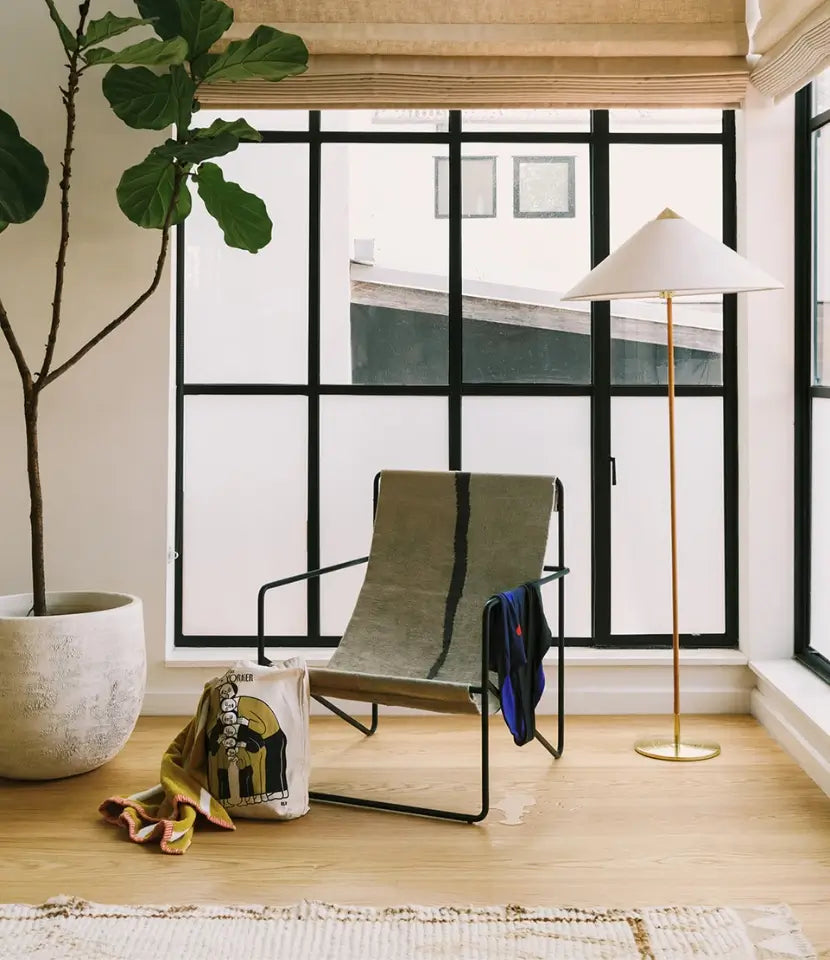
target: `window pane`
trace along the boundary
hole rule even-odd
[[[718,133],[722,132],[722,112],[717,109],[691,108],[678,109],[613,109],[609,111],[609,127],[612,132],[631,132],[644,133],[649,132]]]
[[[612,632],[616,634],[671,634],[671,592],[668,405],[666,397],[618,397],[612,399],[612,454],[616,457],[617,483],[612,489]],[[723,468],[723,403],[720,397],[684,397],[676,400],[676,427],[679,601],[680,633],[720,633],[725,630]]]
[[[830,316],[826,309],[830,287],[830,129],[825,128],[814,133],[815,188],[814,211],[815,216],[813,265],[815,298],[813,325],[813,348],[814,358],[813,381],[817,384],[827,384],[830,380],[830,331],[827,327]]]
[[[830,577],[830,491],[830,399],[814,398],[812,402],[812,459],[811,578],[810,645],[830,660],[830,591],[827,587]]]
[[[307,110],[293,109],[248,109],[231,108],[219,110],[202,109],[193,115],[192,127],[208,127],[215,119],[244,119],[255,129],[262,131],[295,131],[308,130],[309,124],[308,118],[309,114]]]
[[[589,132],[591,123],[590,111],[578,109],[473,109],[462,111],[462,131],[467,132],[483,131],[492,132],[526,132],[530,131],[549,132]]]
[[[321,398],[321,470],[320,487],[321,509],[321,559],[324,566],[368,554],[372,529],[373,477],[381,469],[418,469],[443,470],[447,469],[448,425],[447,400],[433,397],[402,397],[340,396]],[[328,575],[321,580],[321,627],[324,635],[342,635],[353,610],[366,568],[362,565]]]
[[[471,471],[558,475],[564,485],[566,505],[565,547],[566,565],[572,570],[566,579],[566,635],[570,637],[591,637],[591,486],[590,399],[586,397],[468,397],[463,400],[462,443],[462,468]],[[547,618],[552,629],[556,630],[558,611],[557,584],[550,584],[542,588]],[[554,513],[551,520],[546,563],[553,564],[557,561],[558,515]]]
[[[590,311],[588,303],[562,303],[559,297],[590,269],[590,194],[588,146],[569,144],[487,144],[497,152],[498,217],[487,220],[465,220],[462,227],[464,347],[464,380],[471,383],[522,382],[588,384],[591,379]],[[514,216],[514,176],[517,156],[543,167],[551,157],[560,163],[565,157],[573,168],[573,217]],[[480,155],[482,145],[464,144],[464,154]]]
[[[216,221],[208,214],[194,189],[193,211],[185,228],[185,378],[190,383],[272,383],[305,382],[307,378],[309,161],[307,144],[253,144],[241,146],[236,153],[218,160],[227,177],[263,198],[274,223],[272,242],[256,254],[226,246]]]
[[[323,383],[368,384],[446,384],[448,361],[447,289],[448,285],[448,220],[435,218],[435,154],[446,157],[446,148],[428,144],[327,144],[322,151],[321,320],[321,367]]]
[[[813,114],[818,115],[830,109],[830,70],[826,70],[813,81]]]
[[[615,249],[668,206],[714,237],[722,238],[722,159],[720,146],[700,144],[684,145],[617,145],[610,147],[610,201],[611,249]],[[613,382],[621,384],[654,384],[667,382],[666,309],[664,302],[656,299],[611,301],[611,353]],[[702,296],[674,301],[676,381],[680,384],[722,384],[723,297],[719,296]]]
[[[256,592],[264,582],[299,573],[306,569],[307,451],[307,400],[301,397],[195,395],[186,398],[184,422],[183,579],[183,631],[185,635],[256,636]],[[306,593],[304,583],[270,591],[266,608],[266,629],[269,634],[305,635],[306,629]]]
[[[418,109],[405,109],[367,110],[329,109],[321,112],[321,130],[326,131],[344,131],[390,133],[417,132],[435,132],[448,130],[448,110],[426,108]]]

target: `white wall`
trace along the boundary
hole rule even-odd
[[[164,684],[164,665],[168,438],[170,275],[166,274],[158,294],[125,327],[42,394],[42,469],[45,492],[48,585],[53,589],[96,588],[129,591],[145,599],[150,687]],[[160,235],[131,225],[117,208],[114,189],[123,169],[139,161],[160,137],[130,130],[112,115],[100,92],[100,72],[89,71],[80,97],[65,319],[56,354],[59,363],[145,288],[155,264]],[[38,3],[2,4],[0,15],[1,106],[18,120],[22,132],[44,151],[53,174],[46,208],[26,226],[8,228],[0,237],[0,293],[32,363],[46,339],[57,242],[57,191],[63,120],[58,84],[65,81],[64,56],[44,4]],[[30,589],[25,454],[20,386],[4,341],[0,364],[0,594]],[[68,21],[77,16],[77,4],[61,0],[57,5]],[[132,3],[116,2],[104,5],[118,13],[135,13]]]
[[[739,298],[739,345],[740,607],[741,649],[753,660],[787,658],[793,655],[793,352],[794,100],[790,98],[776,107],[751,89],[738,126],[739,252],[785,284],[784,290],[749,294]]]

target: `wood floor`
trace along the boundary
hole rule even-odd
[[[83,777],[45,784],[0,783],[0,901],[40,902],[58,892],[109,903],[289,903],[304,898],[359,904],[521,903],[527,905],[598,905],[790,903],[822,957],[830,956],[830,801],[750,717],[710,717],[687,720],[687,732],[716,738],[724,745],[722,757],[700,764],[671,764],[637,757],[630,748],[635,736],[669,731],[668,721],[651,718],[570,718],[565,757],[556,763],[535,744],[516,749],[500,718],[493,719],[493,801],[511,810],[527,802],[520,825],[504,823],[510,816],[495,808],[483,825],[473,826],[315,804],[307,818],[284,824],[240,822],[236,834],[203,828],[184,857],[161,856],[157,849],[130,844],[122,832],[98,819],[97,806],[108,794],[133,792],[156,783],[159,755],[183,722],[179,719],[144,718],[125,751],[105,768]],[[369,741],[336,719],[312,719],[315,786],[370,792],[421,802],[475,808],[476,725],[465,718],[382,718],[378,733]]]

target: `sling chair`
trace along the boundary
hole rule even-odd
[[[489,812],[489,715],[499,709],[499,692],[490,663],[490,611],[498,601],[495,595],[529,583],[539,585],[558,579],[558,740],[555,748],[534,728],[531,735],[556,759],[564,747],[564,575],[564,492],[558,478],[541,476],[383,470],[374,479],[375,520],[370,555],[264,584],[258,594],[258,663],[270,665],[265,653],[265,595],[271,589],[368,562],[366,573],[350,622],[327,668],[310,670],[311,695],[316,701],[370,737],[378,727],[378,703],[437,712],[481,715],[481,810],[474,814],[327,793],[311,792],[311,799],[472,823],[483,820]],[[367,726],[331,702],[329,697],[371,703],[371,724]],[[558,512],[558,565],[543,566],[552,509]]]

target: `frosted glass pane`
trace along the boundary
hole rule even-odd
[[[190,383],[286,383],[307,381],[308,277],[308,146],[303,144],[245,144],[235,153],[218,161],[227,177],[262,197],[274,224],[272,242],[255,255],[226,246],[220,229],[194,192],[193,212],[185,228],[185,378]]]
[[[406,397],[337,396],[321,398],[321,482],[321,559],[324,566],[368,554],[371,539],[373,478],[380,469],[447,469],[448,433],[447,400],[435,397]],[[342,635],[351,615],[365,572],[364,565],[327,575],[321,581],[321,628],[324,635]]]
[[[256,594],[262,583],[306,570],[307,446],[307,401],[302,397],[194,396],[186,398],[184,425],[183,631],[185,635],[256,635]],[[271,634],[305,635],[306,629],[305,584],[299,584],[271,591],[266,610],[266,630]]]
[[[588,146],[577,144],[525,143],[485,144],[467,143],[462,146],[465,155],[495,154],[498,188],[497,216],[490,219],[465,219],[462,224],[464,380],[469,383],[517,382],[590,384],[591,380],[590,303],[563,303],[560,296],[590,270],[590,183]],[[553,178],[539,171],[554,171]],[[527,177],[528,170],[540,175]]]
[[[664,133],[668,132],[691,133],[722,133],[722,113],[719,109],[703,108],[684,108],[670,109],[658,108],[656,109],[613,109],[609,111],[609,127],[612,132],[634,132],[638,133],[651,132]]]
[[[830,109],[830,70],[826,70],[813,80],[813,105],[812,112],[814,116],[822,113]]]
[[[207,127],[216,119],[244,119],[255,129],[261,131],[297,131],[308,130],[308,111],[299,109],[246,109],[231,108],[216,110],[201,110],[193,115],[192,127]]]
[[[565,562],[571,571],[566,580],[566,636],[591,637],[591,468],[590,399],[586,397],[469,397],[463,400],[462,443],[462,467],[470,471],[539,474],[551,474],[562,479],[565,492]],[[558,611],[557,586],[553,583],[543,588],[546,614],[552,629],[556,630]],[[555,563],[557,559],[558,514],[554,513],[551,520],[546,563]]]
[[[668,400],[664,397],[618,397],[612,399],[612,453],[617,459],[617,485],[612,487],[612,632],[616,634],[671,634],[671,601]],[[724,587],[723,431],[722,398],[690,397],[676,400],[676,457],[678,521],[679,620],[681,633],[721,633],[725,630]]]
[[[812,481],[811,580],[810,645],[819,652],[830,659],[830,573],[830,399],[814,398],[812,408]]]
[[[436,217],[436,157],[447,157],[446,146],[427,144],[324,144],[322,151],[321,315],[321,375],[324,383],[387,384],[446,384],[448,364],[447,290],[448,286],[448,219]]]
[[[490,132],[543,132],[548,133],[556,131],[575,132],[588,132],[590,128],[590,110],[564,108],[540,109],[496,109],[471,109],[462,111],[462,131],[467,132],[475,131]]]
[[[813,134],[814,166],[814,242],[813,269],[814,277],[813,290],[815,298],[813,324],[813,360],[812,383],[824,385],[830,384],[830,311],[826,308],[830,297],[830,128],[824,126]]]
[[[321,130],[326,131],[348,131],[385,133],[424,132],[432,133],[438,130],[448,130],[448,110],[423,108],[405,109],[330,109],[321,111]]]
[[[667,206],[716,238],[722,238],[722,153],[720,145],[702,144],[670,145],[615,144],[610,147],[610,208],[611,250],[615,249]],[[618,300],[611,303],[611,361],[613,382],[623,384],[654,384],[667,382],[666,313],[665,304],[658,300]],[[676,380],[680,384],[722,384],[723,297],[711,295],[677,300],[674,307]]]

